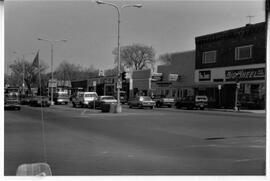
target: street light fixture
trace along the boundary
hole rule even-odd
[[[67,41],[66,39],[58,40],[52,40],[40,38],[37,39],[41,41],[46,41],[50,43],[51,49],[51,80],[53,83],[53,48],[55,43],[61,42],[65,42]],[[53,99],[53,86],[51,86],[51,105],[52,105],[54,104]]]
[[[99,0],[97,0],[96,3],[100,5],[104,4],[109,5],[115,8],[116,8],[118,15],[118,68],[117,85],[117,105],[116,112],[121,112],[120,95],[121,76],[120,69],[120,37],[120,21],[121,9],[129,7],[133,7],[140,8],[142,7],[142,4],[128,4],[120,6],[117,5],[112,3],[106,2]]]

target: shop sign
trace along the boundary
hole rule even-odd
[[[153,81],[161,81],[162,79],[163,74],[161,73],[153,73],[151,79]]]
[[[57,87],[57,80],[55,79],[51,80],[51,78],[48,83],[48,87]]]
[[[169,74],[168,77],[168,81],[177,81],[178,79],[178,74]]]
[[[210,81],[211,79],[211,71],[199,71],[199,81]]]
[[[122,87],[122,83],[123,82],[119,81],[117,83],[117,89],[121,89]]]
[[[236,81],[236,77],[237,79],[237,76],[239,81],[252,80],[263,80],[265,77],[265,69],[263,68],[253,68],[251,69],[232,70],[229,70],[225,72],[226,81]]]
[[[67,80],[58,80],[57,82],[57,86],[67,87],[71,87],[71,82]]]

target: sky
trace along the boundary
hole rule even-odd
[[[51,0],[47,1],[35,0],[30,1],[22,0],[8,0],[4,2],[5,34],[5,69],[13,61],[24,53],[27,61],[33,61],[34,56],[28,53],[39,50],[40,57],[48,66],[50,71],[51,58],[50,45],[48,42],[36,40],[40,38],[55,40],[67,39],[67,42],[59,42],[54,45],[54,68],[58,66],[62,61],[78,64],[86,68],[92,65],[98,69],[106,69],[113,68],[114,64],[114,56],[111,51],[117,46],[117,12],[113,7],[106,5],[97,5],[93,0],[73,1],[71,0],[67,1],[61,0],[55,1]],[[257,23],[265,20],[264,7],[264,0],[230,1],[225,0],[197,1],[175,1],[128,1],[108,1],[118,4],[127,4],[140,3],[144,6],[141,8],[124,8],[121,12],[121,18],[120,39],[121,45],[130,45],[134,43],[139,43],[154,47],[157,59],[160,54],[185,51],[195,49],[195,37],[230,29],[245,26],[249,21],[247,16],[252,15],[251,23]]]

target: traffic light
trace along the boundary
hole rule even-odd
[[[121,77],[122,77],[122,81],[126,80],[126,72],[122,72]]]
[[[238,83],[240,82],[236,83],[236,88],[240,89],[240,83]]]

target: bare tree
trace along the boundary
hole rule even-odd
[[[18,61],[15,60],[9,67],[10,67],[11,71],[10,82],[11,82],[13,86],[18,86],[22,85],[22,81],[23,67],[24,65],[24,70],[25,74],[24,79],[26,86],[27,87],[29,92],[31,92],[31,87],[35,86],[33,85],[37,86],[38,82],[38,76],[39,72],[38,68],[32,65],[33,64],[25,60],[24,62]],[[40,62],[40,73],[43,74],[48,67],[46,64],[45,65],[41,59]],[[40,77],[45,77],[43,76],[42,76]]]
[[[120,53],[121,59],[121,65],[125,68],[127,68],[135,70],[140,70],[148,68],[152,68],[155,63],[155,53],[153,48],[152,47],[141,44],[131,44],[133,45],[129,45],[121,47],[121,55]],[[113,52],[113,53],[115,56],[115,63],[119,62],[118,61],[118,54],[117,47]]]
[[[62,61],[56,69],[54,74],[56,79],[68,81],[79,80],[87,79],[92,76],[97,76],[98,74],[98,70],[92,65],[91,64],[89,68],[83,68],[82,66],[73,64],[66,61]]]

